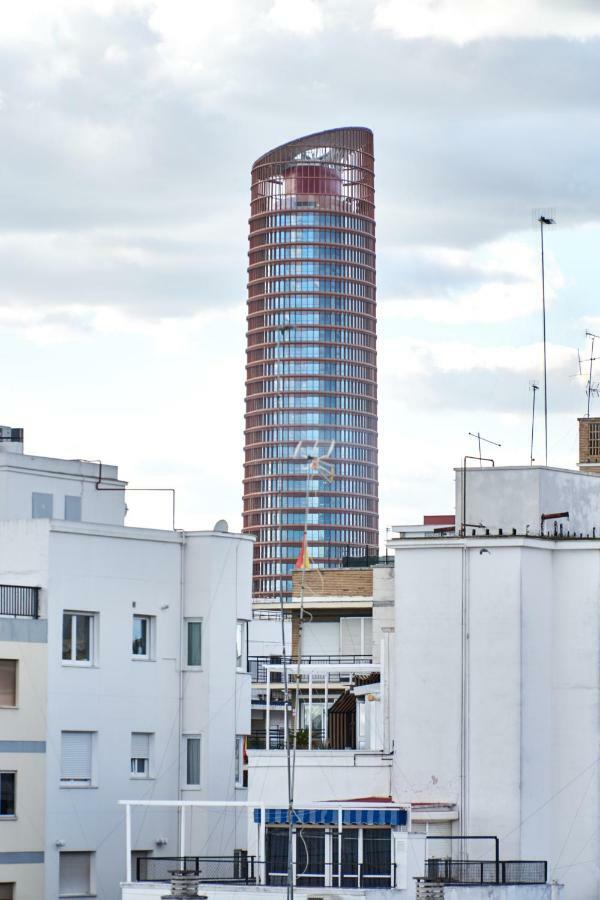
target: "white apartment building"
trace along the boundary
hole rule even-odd
[[[94,896],[106,900],[117,900],[125,870],[122,798],[245,800],[243,739],[250,730],[250,680],[247,670],[247,623],[250,617],[251,538],[221,530],[190,532],[125,527],[125,485],[114,467],[94,463],[24,455],[20,431],[2,427],[0,439],[0,899],[25,900]],[[188,821],[185,849],[229,855],[246,845],[246,820],[234,809],[216,812],[200,811]],[[178,819],[164,809],[137,818],[131,844],[134,870],[139,857],[180,855]]]
[[[542,467],[475,468],[457,472],[457,535],[400,539],[389,542],[396,555],[395,606],[395,685],[394,694],[395,750],[392,768],[393,799],[433,810],[440,807],[456,811],[455,821],[447,821],[440,834],[498,835],[505,859],[548,860],[548,879],[564,882],[567,900],[597,900],[600,891],[600,478],[580,472]]]

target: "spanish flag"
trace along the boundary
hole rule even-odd
[[[311,567],[311,562],[308,550],[307,541],[307,536],[304,535],[299,555],[294,566],[296,570],[309,570]]]

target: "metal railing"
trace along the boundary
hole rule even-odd
[[[301,665],[308,665],[312,664],[319,665],[342,665],[373,664],[372,655],[367,654],[359,655],[303,655],[300,660]],[[248,656],[248,670],[251,674],[253,683],[266,683],[268,674],[266,666],[271,665],[283,665],[284,657],[279,655],[270,656]],[[272,671],[271,676],[271,683],[281,683],[283,679],[283,671]],[[298,657],[286,656],[285,661],[286,665],[293,667],[298,664]],[[288,676],[295,676],[293,669],[288,672]]]
[[[9,585],[0,585],[0,615],[9,616],[20,617],[39,618],[39,594],[40,588],[36,587],[32,587]]]
[[[252,618],[255,620],[282,621],[282,614],[280,610],[252,609]],[[286,621],[290,621],[292,617],[290,612],[283,612],[283,619]]]
[[[136,863],[136,882],[169,882],[171,878],[170,872],[178,870],[199,874],[201,883],[252,884],[256,883],[255,858],[244,853],[228,857],[205,856],[165,857],[138,857]]]
[[[506,861],[484,860],[486,861],[445,859],[430,858],[426,861],[425,880],[431,882],[454,884],[545,884],[547,880],[547,861],[510,860]]]
[[[336,888],[340,887],[348,889],[393,889],[396,885],[396,863],[371,861],[363,863],[346,864],[342,865],[341,876],[337,863],[324,863],[310,867],[308,871],[297,871],[294,883],[297,887],[320,888],[331,887]],[[284,886],[287,881],[287,873],[283,871],[272,871],[275,867],[267,862],[266,884],[270,886]]]
[[[266,740],[266,729],[258,730],[253,731],[247,738],[247,749],[262,750],[266,749],[275,750],[286,750],[285,735],[285,729],[282,727],[271,727],[269,730],[269,745],[267,749]],[[325,730],[312,728],[311,743],[310,749],[328,749],[328,742],[325,736]],[[298,729],[297,744],[298,749],[309,749],[309,742],[308,729]],[[294,738],[294,731],[290,728],[290,742],[293,746]]]

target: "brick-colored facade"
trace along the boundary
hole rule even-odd
[[[579,425],[579,460],[578,465],[581,470],[592,474],[596,473],[600,474],[600,417],[586,417],[578,419]]]
[[[371,568],[340,568],[338,569],[314,569],[304,572],[304,592],[305,598],[316,597],[373,597],[373,572]],[[294,571],[292,575],[293,589],[292,594],[293,598],[299,598],[301,593],[302,571]]]

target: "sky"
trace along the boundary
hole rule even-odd
[[[178,528],[205,529],[224,517],[233,531],[241,528],[247,222],[251,163],[269,149],[303,134],[344,125],[368,126],[375,134],[379,327],[380,527],[420,521],[423,514],[453,511],[453,468],[477,449],[474,431],[502,445],[490,448],[497,464],[529,464],[533,380],[542,380],[540,245],[535,211],[551,211],[557,223],[545,230],[548,349],[549,464],[572,467],[577,463],[577,418],[586,411],[585,377],[578,376],[577,350],[589,358],[586,330],[600,332],[600,8],[596,0],[127,0],[21,0],[3,7],[0,40],[0,347],[3,374],[0,424],[24,427],[27,453],[113,462],[132,487],[176,487]],[[135,493],[128,497],[128,524],[170,527],[168,494]],[[537,415],[534,456],[543,464],[543,418]]]

